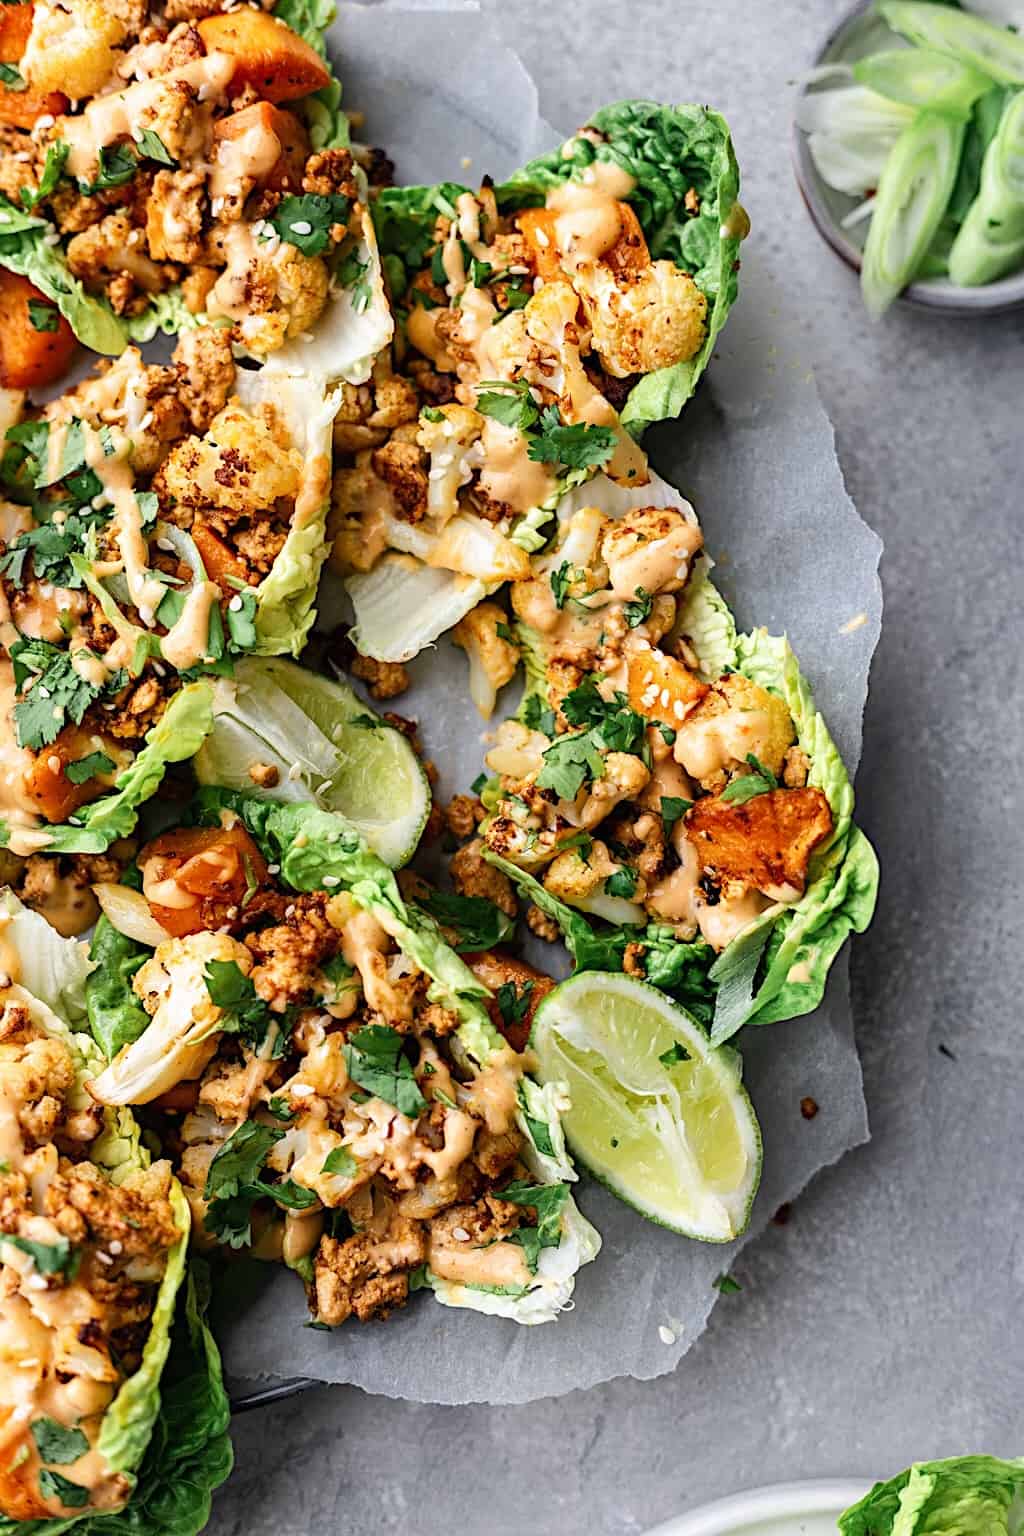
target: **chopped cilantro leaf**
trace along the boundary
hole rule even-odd
[[[77,761],[67,763],[64,770],[66,778],[73,784],[82,784],[99,774],[110,773],[115,767],[114,761],[103,751],[96,751]]]
[[[80,1251],[72,1247],[70,1241],[62,1236],[49,1243],[13,1235],[0,1234],[0,1247],[6,1244],[23,1252],[31,1258],[38,1272],[42,1275],[62,1274],[69,1281],[77,1271],[81,1257]]]
[[[508,624],[500,620],[496,625],[496,633],[498,637],[513,645],[518,645],[518,641],[515,633]]]
[[[631,899],[635,894],[637,883],[636,873],[630,867],[621,867],[606,879],[604,885],[605,892],[610,896]]]
[[[540,1252],[547,1247],[557,1247],[561,1239],[561,1214],[569,1195],[568,1187],[563,1184],[541,1184],[531,1185],[525,1181],[514,1181],[502,1190],[494,1192],[494,1198],[532,1209],[534,1213],[533,1224],[522,1226],[509,1236],[508,1240],[524,1248],[524,1256],[531,1273],[536,1273]]]
[[[160,136],[153,129],[144,129],[136,140],[136,146],[139,156],[165,166],[175,168],[178,163],[168,150]]]
[[[489,775],[485,772],[481,772],[472,782],[470,789],[473,794],[479,796],[484,788],[486,787],[489,781]]]
[[[230,1135],[211,1160],[203,1196],[208,1200],[235,1196],[258,1179],[271,1148],[284,1137],[285,1132],[273,1126],[268,1126],[254,1120],[247,1120]]]
[[[228,602],[226,614],[227,627],[231,651],[242,652],[252,649],[257,643],[257,634],[255,620],[257,605],[257,598],[254,590],[248,588],[236,591]]]
[[[286,1100],[281,1095],[273,1095],[266,1107],[268,1112],[277,1120],[287,1124],[294,1118],[294,1113],[290,1108]]]
[[[255,1049],[262,1045],[271,1026],[276,1023],[286,1025],[287,1016],[272,1013],[268,1005],[257,993],[249,976],[243,973],[235,961],[209,960],[204,975],[211,1001],[224,1012],[218,1026],[223,1032],[237,1034]]]
[[[736,804],[743,804],[755,797],[779,789],[778,781],[773,773],[765,767],[753,753],[748,753],[746,759],[751,771],[732,780],[721,793],[720,798],[724,801]]]
[[[531,1116],[524,1110],[523,1117],[532,1140],[538,1152],[546,1156],[555,1156],[555,1150],[549,1126],[546,1122]]]
[[[525,433],[538,421],[540,413],[532,395],[530,385],[525,379],[513,381],[491,380],[481,382],[477,387],[476,409],[482,414],[507,427],[517,429]]]
[[[670,1068],[682,1062],[692,1059],[688,1050],[679,1041],[675,1041],[671,1046],[659,1055],[658,1060],[665,1068]]]
[[[538,694],[530,694],[524,699],[521,712],[523,723],[529,729],[539,731],[551,738],[556,735],[557,727],[555,711],[544,703]]]
[[[425,1108],[426,1102],[416,1082],[411,1063],[402,1051],[403,1037],[389,1026],[371,1025],[354,1032],[343,1048],[349,1078],[369,1093],[395,1106],[402,1113],[414,1118]]]
[[[653,597],[641,585],[635,589],[634,599],[624,604],[623,612],[629,628],[634,629],[644,622],[651,614],[653,603]]]
[[[72,1481],[61,1474],[44,1467],[40,1470],[38,1478],[39,1490],[44,1498],[55,1498],[66,1508],[78,1509],[90,1504],[90,1494],[88,1488]]]
[[[356,314],[362,314],[370,303],[372,296],[371,282],[368,276],[370,269],[369,261],[360,261],[354,249],[347,254],[338,269],[338,277],[343,286],[351,291],[353,308]]]
[[[476,952],[490,949],[508,940],[514,933],[516,921],[485,897],[468,897],[442,891],[434,890],[417,898],[417,905],[424,909],[443,928],[455,931],[455,949],[459,952]]]
[[[22,92],[27,90],[27,83],[15,65],[7,62],[0,62],[0,84],[6,89],[13,92]]]
[[[36,190],[32,192],[25,188],[21,189],[19,194],[22,205],[27,210],[31,210],[38,202],[51,195],[56,189],[64,170],[71,146],[63,141],[59,141],[48,146],[42,175]]]
[[[574,580],[578,579],[578,574],[567,559],[550,576],[550,584],[556,606],[559,610],[563,609],[569,593],[569,589]]]
[[[105,690],[95,686],[75,671],[71,654],[43,640],[20,639],[12,645],[10,651],[19,698],[13,709],[18,745],[36,750],[53,743],[68,719],[79,725],[88,708]],[[107,691],[123,684],[120,672],[105,685]],[[24,686],[31,677],[34,681],[27,691]]]
[[[59,328],[59,311],[54,305],[44,300],[29,299],[28,304],[28,312],[30,323],[36,331],[41,333],[56,332]]]
[[[347,1178],[352,1178],[358,1171],[359,1165],[357,1160],[345,1146],[339,1146],[332,1149],[325,1160],[321,1171],[325,1174],[337,1174]]]
[[[121,144],[111,147],[101,146],[98,152],[96,179],[90,183],[79,179],[78,185],[80,192],[85,196],[92,196],[99,192],[122,186],[131,180],[135,174],[139,163],[136,154],[126,145]]]
[[[445,414],[440,408],[429,406],[423,406],[420,412],[421,417],[432,424],[439,424],[445,420]]]
[[[603,757],[592,739],[592,733],[588,731],[556,738],[543,754],[543,765],[536,781],[537,787],[553,789],[561,799],[573,801],[585,784],[604,775],[605,769]]]
[[[41,1461],[53,1465],[66,1465],[74,1462],[89,1450],[89,1442],[86,1436],[80,1429],[66,1426],[52,1418],[44,1416],[31,1422],[30,1429]]]
[[[347,223],[350,205],[348,198],[342,194],[332,193],[327,195],[317,194],[290,195],[283,198],[269,221],[281,239],[293,245],[305,255],[318,255],[326,249],[330,239],[330,231],[334,225]]]
[[[742,1289],[741,1284],[727,1274],[721,1274],[715,1278],[713,1283],[720,1293],[724,1295],[739,1293]]]
[[[666,833],[670,833],[673,827],[691,806],[693,802],[682,797],[662,796],[660,802],[661,813]]]
[[[532,980],[527,980],[520,985],[510,980],[500,984],[495,995],[499,1011],[506,1028],[511,1028],[523,1021],[527,1014],[535,984]]]
[[[538,432],[529,439],[528,456],[533,461],[565,466],[569,469],[600,468],[612,457],[615,447],[615,434],[611,428],[581,423],[566,425],[562,423],[557,407],[552,405],[546,408],[540,416]]]
[[[661,721],[655,721],[655,726],[661,734],[665,744],[670,746],[674,744],[677,736],[676,730],[672,727]]]

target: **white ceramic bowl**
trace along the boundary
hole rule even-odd
[[[650,1532],[647,1536],[836,1536],[836,1522],[843,1511],[863,1497],[873,1485],[863,1480],[817,1480],[773,1485],[725,1497],[668,1521]]]
[[[844,230],[841,221],[860,201],[828,186],[817,171],[808,148],[807,137],[794,122],[793,131],[794,167],[798,184],[813,223],[824,240],[853,270],[860,271],[867,222]],[[968,288],[958,287],[944,277],[930,278],[909,285],[899,301],[953,315],[970,316],[1004,312],[1024,305],[1024,270],[982,287]],[[871,52],[894,45],[892,33],[874,13],[871,0],[860,0],[845,16],[815,56],[814,65],[851,63]]]

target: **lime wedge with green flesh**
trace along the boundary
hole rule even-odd
[[[347,684],[318,675],[281,658],[247,658],[237,664],[234,679],[217,689],[214,728],[194,761],[199,782],[258,793],[280,800],[314,800],[322,809],[339,812],[356,825],[374,851],[394,869],[403,866],[415,851],[431,808],[431,793],[424,769],[404,734],[386,725]],[[248,771],[257,762],[278,769],[278,783],[260,788]]]
[[[738,1053],[726,1048],[712,1049],[704,1032],[692,1018],[649,984],[626,975],[584,971],[558,986],[540,1003],[529,1042],[538,1059],[540,1081],[565,1081],[572,1105],[560,1118],[576,1160],[620,1198],[648,1218],[689,1237],[711,1242],[729,1242],[745,1229],[760,1176],[762,1156],[760,1131],[750,1099],[742,1085]]]

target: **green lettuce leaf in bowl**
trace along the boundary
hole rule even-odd
[[[1005,1460],[985,1455],[968,1455],[937,1461],[918,1463],[885,1482],[877,1483],[861,1501],[844,1512],[839,1521],[840,1536],[1018,1536],[1024,1526],[1024,1458]]]

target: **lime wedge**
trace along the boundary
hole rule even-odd
[[[393,868],[401,867],[414,853],[431,807],[431,793],[423,766],[402,733],[386,725],[347,684],[320,676],[279,657],[258,659],[249,657],[237,664],[234,679],[217,687],[214,727],[193,763],[200,783],[258,792],[283,800],[312,800],[323,809],[342,813],[360,829],[372,849]],[[278,769],[278,784],[260,789],[248,771],[254,763],[268,764]]]
[[[754,1110],[741,1082],[739,1055],[728,1048],[713,1049],[696,1021],[650,985],[627,975],[583,972],[559,985],[540,1003],[529,1041],[538,1058],[540,1080],[566,1082],[572,1105],[560,1118],[576,1159],[615,1194],[646,1217],[687,1236],[709,1242],[729,1242],[745,1229],[761,1170],[761,1136]]]

